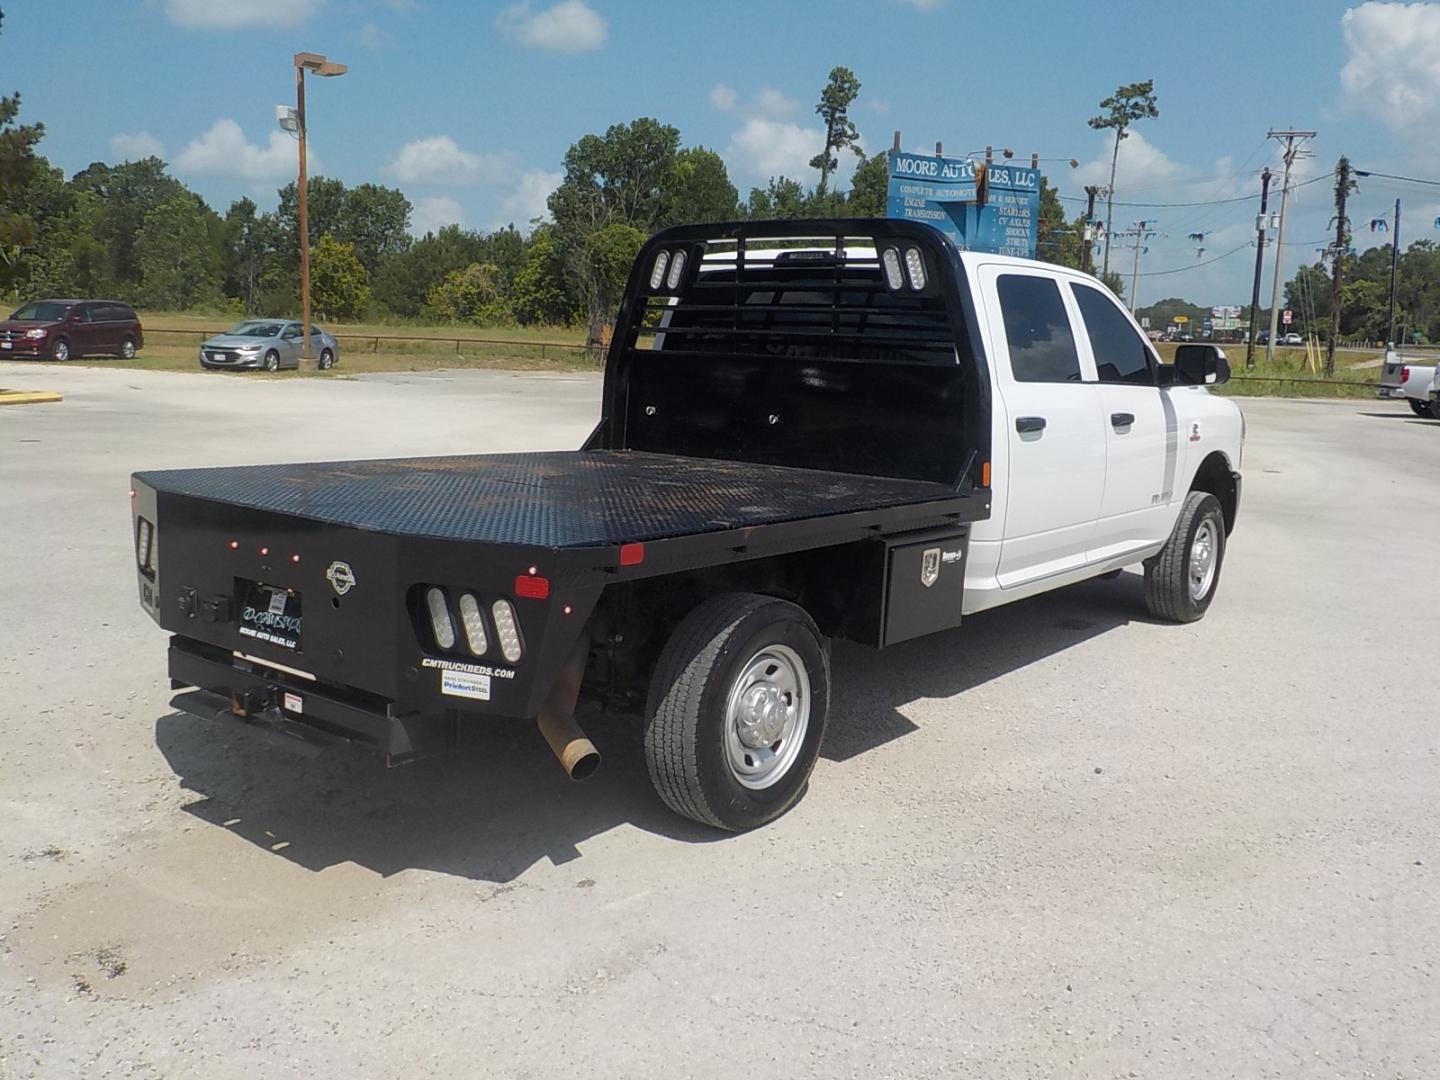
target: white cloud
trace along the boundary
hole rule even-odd
[[[1183,181],[1191,173],[1187,167],[1169,157],[1132,127],[1120,146],[1115,185],[1117,192],[1142,191]],[[1095,158],[1082,164],[1073,175],[1079,185],[1092,184],[1104,186],[1109,184],[1113,134],[1104,131],[1101,146]]]
[[[564,0],[540,11],[532,11],[528,0],[502,10],[496,25],[508,36],[530,46],[562,52],[581,52],[599,49],[606,42],[607,22],[582,0]]]
[[[789,121],[771,119],[757,116],[750,119],[733,135],[725,154],[727,160],[739,175],[755,179],[784,175],[794,179],[804,179],[809,168],[809,161],[823,149],[824,133],[817,128],[807,128]]]
[[[1440,126],[1440,3],[1391,3],[1369,2],[1346,11],[1340,22],[1349,58],[1339,75],[1346,102],[1371,114],[1399,135],[1417,137],[1427,144]]]
[[[442,196],[420,198],[414,205],[411,214],[410,231],[417,236],[422,236],[429,232],[435,232],[447,225],[464,223],[461,207],[453,198]]]
[[[799,110],[800,104],[773,87],[762,87],[757,93],[755,101],[755,109],[760,115],[773,118],[789,115]]]
[[[877,115],[888,115],[891,111],[891,105],[887,100],[878,98],[871,98],[862,103],[862,108]]]
[[[163,143],[156,137],[146,130],[133,133],[120,133],[110,138],[109,143],[113,155],[120,161],[138,161],[152,156],[164,159],[165,151]]]
[[[249,26],[296,26],[306,21],[322,7],[326,0],[165,0],[165,11],[171,21],[188,28],[213,29],[230,29]]]
[[[721,113],[729,113],[734,111],[738,103],[738,94],[733,88],[725,84],[716,84],[709,93],[709,101],[712,107]]]
[[[378,49],[389,43],[392,39],[393,35],[373,22],[364,22],[356,32],[356,38],[363,47],[371,49]]]
[[[388,175],[399,182],[409,184],[461,185],[502,182],[514,173],[518,163],[513,153],[479,154],[461,149],[450,135],[438,135],[412,141],[404,145],[384,170]]]
[[[500,204],[501,218],[497,225],[514,223],[522,231],[528,231],[529,223],[536,219],[548,219],[549,215],[547,201],[549,196],[559,185],[563,179],[563,172],[546,172],[542,170],[529,170],[522,175],[511,194],[505,197]]]
[[[227,117],[216,121],[209,130],[192,141],[180,152],[175,162],[178,171],[196,174],[226,176],[255,181],[268,181],[293,177],[297,168],[297,149],[293,138],[279,131],[271,131],[264,147],[249,143],[237,122]],[[311,172],[317,173],[321,166],[312,149],[309,156]]]

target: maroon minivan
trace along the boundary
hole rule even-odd
[[[37,357],[62,360],[93,354],[106,354],[127,358],[133,357],[143,345],[142,327],[134,311],[128,304],[110,301],[56,299],[35,301],[25,304],[0,325],[0,360],[10,356]]]

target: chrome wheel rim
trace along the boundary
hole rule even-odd
[[[133,342],[126,341],[122,345],[121,354],[123,358],[133,358],[135,354],[135,347]]]
[[[329,369],[333,363],[333,356],[328,351],[322,352],[319,365],[321,369]]]
[[[1189,583],[1191,598],[1197,601],[1202,600],[1209,592],[1213,583],[1218,563],[1218,533],[1212,519],[1206,518],[1199,526],[1192,541],[1189,556]]]
[[[61,342],[54,347],[54,355],[57,360],[63,361],[68,360],[70,353],[68,344]]]
[[[760,650],[746,663],[732,685],[726,704],[724,732],[727,765],[736,781],[750,790],[764,790],[779,782],[798,761],[809,727],[811,704],[810,684],[804,663],[793,649],[776,643]]]
[[[272,372],[278,370],[278,358],[272,355],[265,358],[265,369]]]

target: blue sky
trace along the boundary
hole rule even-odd
[[[328,176],[400,186],[415,205],[416,229],[454,220],[479,229],[540,215],[566,149],[578,136],[647,114],[676,125],[686,142],[721,151],[741,193],[779,171],[814,182],[805,162],[819,147],[813,105],[832,65],[851,66],[864,84],[853,115],[869,150],[885,148],[899,128],[906,148],[959,154],[990,144],[1057,159],[1045,167],[1067,197],[1107,178],[1108,144],[1084,122],[1118,83],[1154,77],[1161,113],[1122,145],[1117,201],[1175,203],[1231,198],[1258,191],[1258,169],[1278,160],[1267,127],[1315,128],[1314,157],[1297,163],[1298,181],[1328,172],[1341,152],[1363,169],[1440,178],[1440,3],[1356,3],[1343,0],[1061,2],[1057,0],[728,0],[724,3],[540,0],[517,4],[443,0],[7,0],[0,40],[0,90],[24,93],[23,118],[46,122],[43,152],[66,171],[155,152],[219,210],[246,193],[267,207],[295,167],[294,143],[275,128],[274,105],[293,100],[292,52],[311,49],[350,64],[349,75],[308,84],[312,153]],[[1161,232],[1142,261],[1141,303],[1176,294],[1205,303],[1248,302],[1255,201],[1192,207],[1116,207],[1116,227],[1152,218]],[[1366,225],[1403,197],[1405,236],[1439,238],[1440,188],[1364,180],[1351,214],[1360,247],[1389,239]],[[1287,270],[1314,259],[1331,215],[1327,183],[1296,189],[1285,259]]]

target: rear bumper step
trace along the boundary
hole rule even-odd
[[[168,669],[173,688],[194,687],[199,689],[177,695],[171,702],[176,709],[207,719],[230,718],[272,733],[293,744],[320,747],[341,742],[360,744],[383,755],[389,764],[398,764],[416,757],[449,749],[454,743],[452,727],[445,716],[397,715],[389,704],[356,700],[342,692],[272,668],[264,668],[201,643],[174,637],[168,652]]]

